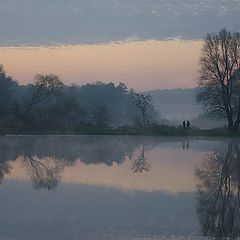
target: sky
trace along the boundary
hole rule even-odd
[[[207,32],[216,32],[225,27],[231,31],[239,31],[240,9],[240,0],[121,0],[67,0],[43,0],[39,1],[25,0],[1,0],[0,13],[0,63],[4,65],[7,72],[21,83],[27,83],[32,81],[35,74],[42,72],[52,72],[58,74],[66,84],[75,83],[81,84],[98,81],[119,83],[123,82],[130,87],[140,90],[163,89],[161,88],[195,87],[198,74],[198,61],[204,37]]]

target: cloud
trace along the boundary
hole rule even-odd
[[[131,38],[136,38],[141,40],[150,39],[166,39],[180,37],[184,39],[200,39],[208,32],[217,31],[224,27],[228,28],[232,31],[239,31],[240,9],[240,0],[180,0],[103,0],[93,0],[89,1],[83,0],[43,0],[39,1],[25,0],[2,0],[0,10],[0,45],[12,46],[21,45],[43,45],[66,44],[92,44],[119,41]]]

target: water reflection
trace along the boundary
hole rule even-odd
[[[154,137],[114,137],[74,136],[40,136],[36,137],[26,136],[11,136],[0,138],[0,150],[1,154],[0,159],[2,174],[2,178],[11,179],[31,180],[35,189],[55,190],[60,182],[94,184],[92,185],[115,187],[127,190],[155,191],[180,192],[195,191],[194,176],[194,170],[198,161],[200,161],[206,150],[213,148],[220,143],[208,141],[191,141],[191,147],[186,151],[181,151],[182,147],[182,138],[178,139],[160,138]]]
[[[185,150],[189,150],[189,146],[190,147],[188,139],[184,139],[182,142],[182,149]]]
[[[8,162],[0,162],[0,186],[1,184],[3,179],[5,175],[5,174],[9,174],[10,172],[10,168],[11,168]]]
[[[228,142],[228,143],[226,152],[222,153],[215,152],[207,155],[202,167],[197,169],[196,172],[199,182],[198,186],[197,211],[202,231],[205,236],[210,236],[219,239],[234,239],[240,236],[240,149],[239,142],[233,141]]]
[[[44,188],[48,190],[55,190],[57,186],[61,179],[62,173],[64,169],[64,163],[63,165],[61,161],[56,161],[56,159],[50,158],[42,159],[38,159],[34,157],[30,156],[23,156],[22,159],[25,166],[28,170],[32,180],[34,189],[39,189]]]
[[[132,168],[131,168],[134,174],[135,173],[149,172],[151,168],[149,163],[148,163],[146,158],[145,155],[145,151],[150,151],[151,149],[150,147],[145,145],[144,143],[143,145],[139,147],[140,149],[140,154],[137,158],[133,160],[132,164]]]
[[[103,239],[107,240],[116,239],[147,239],[151,240],[160,239],[207,239],[200,236],[205,236],[220,239],[233,238],[239,235],[240,213],[239,207],[240,191],[240,141],[225,141],[178,138],[98,136],[10,136],[0,138],[0,166],[1,180],[5,179],[0,191],[1,202],[0,207],[0,238],[7,239]],[[200,166],[203,160],[203,165],[196,170],[196,166]],[[196,175],[198,183],[196,190]]]
[[[94,164],[95,165],[105,165],[110,167],[114,164],[121,164],[127,159],[125,158],[131,159],[132,164],[131,169],[133,173],[150,172],[150,165],[147,161],[145,154],[146,151],[150,151],[155,144],[153,140],[142,142],[141,138],[133,142],[131,138],[125,138],[124,140],[117,138],[96,138],[86,137],[82,138],[72,137],[68,138],[68,137],[51,138],[46,139],[39,137],[40,138],[22,137],[13,137],[9,139],[5,138],[1,138],[0,147],[2,153],[0,163],[0,179],[2,180],[6,174],[10,174],[11,170],[11,164],[15,161],[21,161],[22,167],[26,168],[28,174],[32,180],[34,189],[41,189],[54,190],[60,181],[65,167],[73,166],[79,160],[86,165]],[[141,152],[135,159],[134,152]],[[42,144],[44,139],[46,144]]]

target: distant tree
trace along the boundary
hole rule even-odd
[[[6,161],[0,161],[0,187],[2,183],[2,179],[3,180],[5,175],[9,174],[11,169],[11,165]]]
[[[153,119],[152,118],[152,111],[151,111],[153,108],[152,98],[150,94],[138,93],[131,91],[132,101],[137,111],[135,118],[135,121],[138,127],[143,128],[144,128],[148,127],[151,123]]]
[[[92,119],[95,125],[104,129],[109,128],[111,120],[110,111],[109,107],[105,105],[101,105],[95,104],[91,111]]]
[[[130,123],[132,119],[131,120],[129,112],[132,112],[128,109],[132,107],[130,95],[128,90],[126,86],[122,83],[116,86],[112,83],[105,83],[99,82],[95,83],[79,86],[73,86],[69,87],[69,92],[72,96],[74,95],[82,108],[86,110],[92,116],[91,110],[95,107],[96,102],[98,106],[107,106],[111,111],[111,124],[115,127],[126,124]]]
[[[92,117],[92,119],[95,125],[104,129],[109,128],[111,120],[110,111],[110,109],[105,105],[97,105],[96,103],[92,109],[91,113]]]
[[[201,90],[198,96],[198,100],[206,106],[206,112],[215,116],[219,115],[223,115],[227,118],[229,131],[238,131],[240,120],[240,32],[232,33],[224,29],[217,33],[207,34],[200,58],[200,78],[198,83],[201,88]]]
[[[13,99],[12,98],[12,91],[14,86],[17,86],[17,83],[11,78],[13,77],[8,76],[5,70],[4,69],[3,65],[0,65],[0,114],[3,113],[5,113],[9,111],[9,106],[11,103]]]
[[[16,110],[15,110],[17,115],[23,120],[25,120],[31,118],[31,115],[33,108],[39,104],[43,103],[45,101],[49,100],[50,97],[53,96],[56,90],[57,89],[63,85],[63,84],[58,76],[54,74],[46,74],[48,75],[41,74],[37,74],[35,77],[35,81],[34,83],[29,85],[28,92],[28,93],[24,98],[22,102],[16,102],[15,106]]]
[[[11,112],[12,114],[11,108],[14,102],[14,94],[15,88],[19,87],[18,86],[17,82],[12,79],[12,77],[8,76],[5,70],[4,69],[3,65],[0,65],[0,134],[4,134],[4,133],[6,129],[6,125],[10,122],[11,116]]]
[[[55,90],[63,85],[60,79],[57,75],[53,74],[45,75],[41,74],[37,74],[35,77],[35,82],[32,84],[30,84],[30,93],[25,102],[23,106],[26,112],[27,111],[31,111],[32,108],[36,105],[46,100],[53,94]]]
[[[46,112],[48,114],[43,114],[39,117],[41,118],[43,127],[47,125],[51,128],[58,127],[68,127],[79,126],[85,119],[86,115],[86,111],[80,107],[79,103],[78,103],[74,97],[65,94],[61,92],[50,104],[44,104],[44,105],[41,110],[42,112]]]

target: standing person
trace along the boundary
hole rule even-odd
[[[191,126],[190,123],[189,119],[188,121],[187,119],[187,130],[189,130]]]
[[[187,130],[186,129],[186,121],[184,119],[183,124],[183,131]]]

